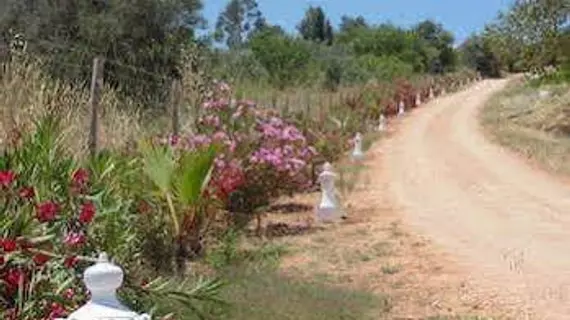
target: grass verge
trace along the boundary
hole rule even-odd
[[[570,175],[570,87],[566,84],[550,85],[537,88],[515,80],[507,88],[490,99],[482,111],[481,116],[481,121],[489,137],[496,142],[509,148],[534,162],[539,164],[552,173],[557,174]]]

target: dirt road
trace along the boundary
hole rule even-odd
[[[477,121],[477,114],[486,99],[505,86],[507,80],[486,80],[465,91],[434,100],[403,120],[398,132],[386,144],[382,144],[382,166],[387,171],[390,193],[395,203],[404,213],[405,221],[453,256],[463,265],[478,288],[487,295],[503,301],[518,310],[517,319],[570,319],[570,186],[529,165],[525,161],[485,139]]]

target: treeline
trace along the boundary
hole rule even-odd
[[[340,85],[349,85],[362,83],[371,79],[382,81],[410,75],[414,73],[431,73],[438,74],[457,69],[458,58],[453,47],[454,36],[435,21],[423,21],[408,30],[391,24],[372,25],[361,16],[355,17],[344,16],[339,26],[332,26],[322,7],[310,7],[297,25],[298,35],[287,34],[280,26],[272,24],[264,19],[262,14],[252,0],[232,0],[218,18],[213,39],[224,43],[228,49],[216,49],[212,53],[218,67],[215,71],[217,76],[237,81],[261,80],[280,88],[298,85],[320,85],[333,90]]]
[[[570,0],[515,0],[508,9],[498,14],[496,19],[487,25],[482,33],[471,36],[460,48],[463,62],[489,76],[499,76],[502,70],[510,72],[520,72],[531,71],[540,73],[549,67],[559,67],[559,75],[570,80]]]
[[[133,96],[140,96],[141,91],[149,94],[164,91],[171,80],[181,76],[188,63],[193,63],[192,70],[200,75],[221,78],[235,82],[248,82],[283,88],[300,85],[320,86],[333,90],[340,85],[354,85],[373,79],[381,81],[423,72],[442,73],[456,69],[458,65],[457,53],[453,48],[454,36],[435,21],[422,21],[409,30],[390,24],[373,24],[360,17],[343,17],[340,26],[333,26],[322,7],[310,7],[298,23],[298,34],[287,34],[281,27],[266,20],[255,0],[230,0],[207,35],[203,36],[208,24],[202,16],[203,3],[199,0],[177,0],[167,1],[145,0],[98,0],[86,1],[66,0],[55,2],[47,0],[0,0],[0,39],[5,57],[25,50],[26,55],[41,59],[45,63],[46,71],[55,77],[75,81],[88,81],[91,61],[95,55],[104,56],[109,62],[106,66],[106,82]]]
[[[434,20],[421,21],[410,29],[387,23],[376,24],[359,16],[344,16],[338,26],[333,25],[322,7],[310,7],[298,21],[296,34],[290,34],[264,17],[255,0],[230,0],[217,19],[208,25],[202,14],[203,4],[202,0],[93,0],[89,1],[63,0],[55,2],[48,0],[0,0],[0,51],[5,59],[38,59],[48,75],[74,83],[89,83],[93,56],[99,55],[106,58],[105,82],[127,97],[151,102],[164,101],[173,81],[190,74],[201,81],[217,78],[237,84],[284,89],[299,86],[335,90],[340,86],[358,85],[372,80],[380,82],[422,73],[441,74],[455,70],[465,65],[477,69],[490,76],[498,76],[501,70],[520,71],[563,62],[568,51],[562,45],[568,19],[568,0],[518,1],[483,32],[470,38],[459,50],[454,49],[454,35]]]

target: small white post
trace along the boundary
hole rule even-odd
[[[385,117],[383,113],[381,113],[379,117],[378,130],[379,131],[381,132],[385,130],[386,125],[386,121]]]
[[[421,100],[421,96],[419,92],[417,93],[416,94],[415,102],[416,106],[420,106],[422,102]]]
[[[116,290],[122,286],[124,274],[121,268],[110,262],[106,253],[100,253],[97,263],[85,270],[83,280],[87,289],[91,294],[91,300],[70,315],[66,320],[87,320],[112,319],[151,320],[150,316],[146,314],[140,315],[130,310],[119,302],[116,296]]]
[[[443,86],[441,90],[441,94],[442,96],[446,94],[446,90],[444,86]]]
[[[398,116],[403,116],[405,113],[405,105],[403,101],[401,99],[398,105]]]
[[[364,154],[362,150],[362,136],[360,133],[356,133],[356,135],[354,139],[354,146],[352,154],[352,159],[355,161],[359,161],[363,159],[364,158]]]
[[[435,95],[434,92],[433,87],[430,86],[429,91],[429,98],[430,100],[434,99]]]
[[[317,208],[317,217],[319,221],[327,222],[331,221],[336,220],[342,215],[336,195],[335,181],[337,176],[336,173],[334,173],[332,165],[327,161],[323,166],[323,170],[320,174],[318,179],[320,183],[322,193],[321,200]]]

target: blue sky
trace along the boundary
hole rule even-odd
[[[337,26],[343,14],[352,15],[363,15],[370,23],[377,23],[389,21],[401,26],[409,26],[427,18],[431,18],[443,24],[445,28],[453,32],[456,37],[456,43],[460,43],[473,32],[481,30],[486,23],[493,19],[498,11],[507,7],[511,0],[257,0],[260,8],[267,19],[271,23],[280,25],[290,32],[294,32],[296,24],[302,19],[304,12],[310,5],[323,7],[328,17],[332,20],[333,24]],[[229,0],[205,0],[204,14],[208,21],[210,28],[214,25],[218,14]]]

